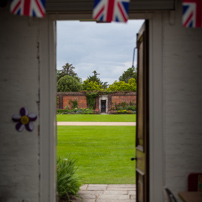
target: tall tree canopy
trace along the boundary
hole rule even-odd
[[[103,82],[99,79],[101,78],[97,78],[99,77],[97,76],[101,74],[97,73],[97,72],[95,69],[92,73],[94,74],[92,76],[88,76],[87,80],[90,82],[96,82],[96,83],[101,85],[102,87],[102,89],[106,89],[108,87],[108,83],[107,85],[108,82]]]
[[[107,91],[129,91],[136,92],[136,80],[133,78],[129,79],[128,83],[124,82],[126,81],[116,81],[107,88]]]
[[[68,75],[74,77],[79,81],[80,81],[80,78],[76,75],[78,74],[74,72],[75,67],[71,64],[67,63],[63,66],[62,67],[63,69],[62,70],[58,70],[57,73],[57,81],[60,81],[58,80],[66,75]]]
[[[76,77],[68,76],[70,75],[66,75],[62,77],[58,80],[57,85],[57,92],[78,92],[82,90],[82,85],[78,80]]]
[[[129,79],[134,78],[136,81],[137,79],[137,72],[135,71],[135,67],[131,67],[129,68],[125,71],[123,73],[119,78],[119,81],[123,81],[127,83],[129,82]]]
[[[99,91],[103,90],[102,87],[102,85],[101,84],[96,82],[97,81],[89,81],[89,79],[88,79],[84,81],[82,87],[83,85],[83,90],[90,91]]]
[[[94,74],[92,76],[88,76],[88,78],[86,78],[90,81],[88,82],[94,81],[92,82],[97,82],[98,84],[102,84],[101,80],[98,78],[98,75],[101,75],[95,71],[97,70],[94,70],[92,73]]]

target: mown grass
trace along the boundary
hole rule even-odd
[[[89,114],[65,114],[61,115],[57,115],[57,121],[60,122],[70,121],[71,122],[135,122],[136,120],[136,114],[127,114],[107,115]]]
[[[58,136],[57,155],[64,157],[69,154],[77,159],[78,170],[78,174],[83,177],[84,183],[99,184],[131,184],[135,183],[135,161],[131,161],[130,158],[135,156],[135,126],[69,126],[58,126]]]

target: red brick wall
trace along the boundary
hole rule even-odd
[[[73,100],[71,101],[77,100],[78,104],[78,108],[87,108],[87,104],[86,97],[85,95],[81,96],[74,96],[70,95],[68,96],[63,96],[63,108],[64,110],[67,105],[68,107],[68,109],[72,109],[72,104],[69,104],[69,101]]]
[[[95,101],[95,110],[99,110],[99,97],[97,97]]]
[[[59,98],[59,108],[61,108],[65,109],[65,106],[68,106],[68,108],[71,108],[72,104],[69,104],[69,101],[72,100],[77,100],[78,104],[78,108],[87,108],[87,102],[86,97],[84,92],[58,92],[57,95]],[[127,93],[119,92],[120,93],[109,94],[108,97],[108,110],[111,110],[113,106],[114,108],[115,106],[115,102],[117,105],[123,102],[130,104],[131,101],[134,104],[136,104],[136,94],[135,92],[131,92]],[[97,97],[96,100],[96,109],[99,109],[99,97]]]
[[[78,108],[87,108],[87,104],[86,97],[84,92],[58,92],[57,95],[59,98],[59,108],[61,109],[65,109],[65,106],[68,106],[70,109],[72,106],[72,104],[69,104],[69,101],[72,100],[72,101],[77,100],[78,104]]]
[[[111,95],[111,108],[114,107],[116,106],[114,105],[119,105],[120,103],[125,102],[129,104],[131,103],[136,104],[136,93],[128,93],[124,95],[125,94],[120,95],[122,94],[118,93],[114,95]]]

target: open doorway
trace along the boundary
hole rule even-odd
[[[101,100],[101,113],[106,113],[106,100]]]
[[[163,201],[163,194],[158,194],[162,191],[162,187],[164,184],[164,161],[159,161],[159,159],[163,159],[164,155],[163,153],[164,149],[163,138],[162,134],[163,128],[163,78],[162,80],[163,71],[162,67],[163,63],[163,26],[162,15],[159,13],[150,14],[146,13],[136,14],[131,17],[135,19],[149,19],[150,24],[149,43],[150,47],[149,56],[149,71],[150,73],[149,80],[150,112],[150,125],[149,129],[150,133],[150,156],[149,154],[150,162],[150,177],[149,175],[150,183],[150,197],[151,201]],[[56,102],[49,102],[55,99],[56,96],[55,91],[51,91],[50,89],[55,89],[55,65],[54,61],[56,55],[54,43],[56,42],[55,33],[55,20],[85,19],[89,19],[92,15],[83,15],[77,12],[73,16],[69,14],[65,15],[57,15],[53,14],[49,24],[50,26],[46,33],[47,33],[49,37],[48,39],[45,34],[42,43],[43,47],[47,47],[47,44],[50,44],[50,51],[44,51],[43,57],[47,58],[49,62],[44,67],[41,72],[42,78],[46,78],[40,85],[43,93],[41,94],[42,100],[41,105],[46,107],[43,112],[42,124],[44,126],[44,121],[47,129],[50,129],[44,131],[44,127],[41,130],[41,134],[45,134],[41,138],[43,142],[47,142],[47,138],[52,146],[53,149],[48,149],[51,147],[44,147],[43,143],[41,147],[43,175],[45,175],[47,181],[43,180],[41,187],[47,188],[47,192],[51,194],[54,198],[54,193],[53,185],[49,188],[47,183],[50,177],[55,182],[52,176],[46,171],[50,169],[50,174],[55,172],[54,160],[51,159],[56,153],[57,150],[53,148],[56,144],[56,140],[54,134],[54,128],[55,124],[54,120]],[[47,159],[47,153],[51,153],[48,157]],[[48,110],[52,115],[47,114]],[[46,163],[49,159],[50,163]],[[43,26],[42,28],[47,28]]]
[[[131,164],[131,170],[132,170],[134,179],[135,179],[135,166],[134,162],[131,163],[130,158],[134,156],[135,154],[135,144],[134,144],[132,149],[133,151],[134,152],[127,156],[127,160],[128,162],[126,163],[126,161],[121,164],[124,164]],[[102,99],[103,97],[102,95],[100,100],[99,98],[100,112],[102,113],[106,113],[108,109],[108,100],[106,99]],[[128,61],[128,67],[132,67],[131,66],[133,55],[133,50],[136,45],[136,32],[138,31],[134,31],[133,42],[130,52],[129,59],[130,57],[130,61]],[[135,143],[135,126],[132,130],[133,135],[131,140],[129,141]],[[113,72],[115,72],[118,71],[120,67],[118,68],[111,69],[113,69],[112,74],[110,74],[110,68],[107,69],[109,69],[108,74],[113,76]],[[74,139],[75,140],[69,144],[73,144],[76,148],[76,143],[81,139],[81,135],[78,140]],[[127,180],[122,182],[120,180],[119,184],[131,184],[131,181],[128,181],[128,183]],[[88,169],[89,171],[90,169],[89,168],[94,164],[93,160],[87,165]],[[112,166],[109,170],[105,169],[105,172],[113,173],[113,170]],[[124,175],[124,172],[129,168],[125,167],[125,169],[122,167],[121,167],[123,175]],[[97,132],[98,134],[98,130],[102,131],[101,127],[97,127],[95,134],[95,136]],[[71,131],[75,131],[78,129],[77,126],[74,126]],[[110,183],[110,181],[106,181],[105,185],[106,184],[110,184],[115,183],[113,181]],[[58,141],[58,149],[61,145],[61,143],[60,139]],[[123,128],[121,129],[124,131],[125,131],[122,136],[127,134],[126,130]],[[118,140],[112,138],[111,141],[111,143]],[[60,130],[58,130],[58,137],[60,138],[60,134]],[[116,154],[116,150],[115,153],[113,153],[115,159],[116,158],[117,158]],[[103,130],[103,134],[107,132],[108,129],[104,130]],[[89,157],[91,158],[92,157],[94,152],[92,153],[91,153]],[[75,97],[72,97],[71,100],[73,104],[74,98]],[[88,139],[89,143],[93,137],[94,136],[91,136],[91,139]],[[111,149],[107,148],[103,148],[108,151]],[[117,134],[117,131],[111,132],[112,133]],[[82,50],[85,50],[85,48],[78,48]],[[96,174],[101,175],[103,175],[99,172]],[[86,66],[85,71],[89,69]],[[72,48],[69,48],[71,52],[72,52]],[[61,136],[65,136],[64,132]],[[70,154],[74,152],[70,150]],[[103,170],[102,166],[101,168],[100,166],[100,170]],[[88,174],[87,172],[87,175],[90,175],[90,170]],[[100,184],[98,180],[98,182],[94,184]],[[127,33],[127,30],[125,26],[125,30]],[[141,28],[139,27],[136,29],[138,30]],[[65,42],[65,40],[63,40],[63,45]],[[120,147],[117,151],[121,148],[122,149],[123,149],[121,146]],[[78,159],[81,156],[77,156]],[[77,58],[80,58],[78,55],[77,56]],[[63,146],[64,148],[64,144],[62,142]],[[127,145],[130,147],[131,147],[131,145]],[[83,129],[85,128],[82,128],[83,132],[84,131]],[[135,183],[135,180],[132,181]],[[59,51],[57,51],[58,53],[59,55]],[[71,136],[72,136],[71,132],[70,135]],[[119,158],[121,159],[120,155]],[[68,54],[68,52],[65,53]],[[81,70],[78,71],[81,72]],[[68,133],[70,131],[69,129]],[[60,153],[62,153],[61,150]],[[99,152],[102,153],[102,152],[103,151]],[[71,56],[70,59],[71,61]]]

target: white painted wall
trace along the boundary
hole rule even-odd
[[[54,56],[52,52],[53,48],[50,44],[54,44],[53,25],[48,19],[35,19],[27,17],[16,16],[10,15],[8,7],[0,10],[0,27],[1,25],[0,38],[0,92],[1,96],[0,101],[0,168],[0,201],[5,202],[15,202],[17,201],[32,202],[44,201],[43,202],[55,201],[55,176],[54,137],[54,112],[50,113],[49,110],[55,106],[55,101],[49,102],[50,96],[54,96],[55,87],[54,78],[50,84],[50,78],[54,76],[55,69],[49,70],[55,66]],[[21,107],[26,107],[30,113],[36,113],[38,118],[34,123],[35,128],[33,132],[29,132],[25,130],[19,132],[15,130],[15,124],[11,119],[13,114],[18,114]],[[47,33],[52,29],[51,34]],[[41,103],[42,101],[45,109],[44,109]],[[48,102],[45,106],[43,103]]]
[[[177,12],[174,13],[164,12],[163,17],[163,113],[163,128],[165,151],[165,185],[173,191],[176,196],[179,191],[187,191],[187,177],[189,173],[196,172],[202,172],[202,105],[202,28],[182,28],[182,3],[178,0],[177,7]]]

